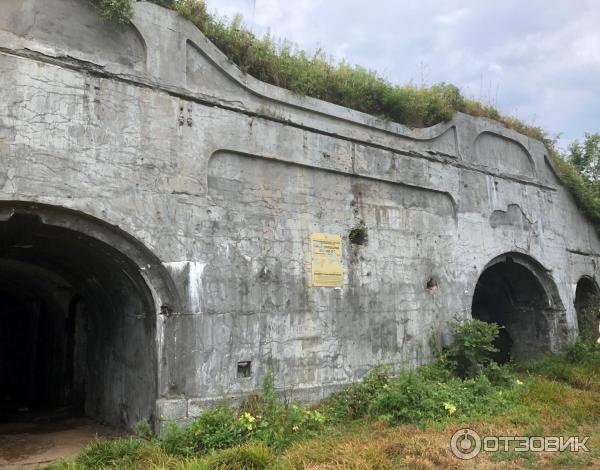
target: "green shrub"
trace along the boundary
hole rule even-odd
[[[515,376],[510,365],[500,366],[490,358],[496,350],[493,344],[498,335],[498,326],[477,320],[469,320],[462,322],[453,321],[450,325],[453,335],[453,343],[445,350],[434,344],[431,349],[436,350],[437,360],[421,367],[418,371],[406,371],[392,378],[386,369],[378,369],[366,377],[362,383],[353,385],[331,396],[325,407],[327,415],[338,419],[353,419],[369,416],[382,419],[392,424],[438,422],[452,418],[471,416],[482,416],[502,412],[514,399]]]
[[[134,429],[137,436],[148,439],[152,437],[153,435],[152,429],[149,423],[146,419],[143,419],[138,421],[135,425]]]
[[[500,386],[507,386],[511,384],[515,381],[515,374],[511,366],[506,364],[500,365],[492,361],[487,366],[483,368],[481,372],[493,385]]]
[[[174,422],[169,424],[162,442],[163,449],[168,453],[173,455],[190,456],[214,450],[235,447],[250,441],[259,441],[276,449],[282,449],[295,440],[309,436],[323,428],[326,417],[317,410],[312,410],[295,403],[289,403],[275,394],[273,374],[269,373],[265,378],[261,395],[246,400],[240,411],[229,405],[222,405],[207,409],[196,419],[185,428],[179,426]]]
[[[248,438],[258,440],[277,449],[282,449],[293,441],[310,435],[323,427],[326,418],[318,411],[306,408],[296,403],[290,403],[286,400],[277,396],[274,387],[274,378],[272,373],[268,373],[263,381],[262,392],[260,397],[252,406],[242,413],[238,419],[243,423]]]
[[[439,359],[429,364],[424,365],[418,370],[421,376],[428,380],[436,382],[445,382],[453,378],[453,372],[456,365],[444,356]]]
[[[435,382],[426,381],[417,372],[407,372],[397,377],[383,388],[374,398],[369,407],[369,413],[378,417],[392,424],[413,423],[420,423],[438,418],[443,412],[443,402],[436,401]]]
[[[493,345],[499,333],[499,328],[497,324],[484,322],[479,320],[474,319],[462,322],[456,321],[450,323],[450,327],[453,337],[453,342],[448,351],[448,358],[454,365],[457,375],[461,377],[474,377],[480,373],[483,368],[489,365],[492,361],[492,354],[498,351]]]
[[[162,447],[165,452],[171,455],[190,456],[197,452],[198,448],[198,443],[196,437],[190,428],[182,427],[177,423],[173,421],[168,424],[162,440]]]
[[[335,420],[357,419],[366,416],[372,402],[389,382],[390,378],[390,374],[388,369],[383,367],[377,367],[360,382],[349,386],[342,390],[331,395],[325,403],[325,409],[328,416]]]
[[[569,344],[565,351],[564,355],[568,362],[573,363],[579,363],[583,362],[592,350],[593,346],[583,341],[578,337],[573,343]]]
[[[484,374],[468,379],[452,378],[445,382],[431,381],[418,372],[406,372],[391,380],[389,384],[377,395],[371,404],[369,414],[392,424],[423,424],[431,422],[443,422],[450,419],[489,416],[502,412],[513,403],[515,396],[512,385],[512,381],[499,386],[494,385]]]
[[[241,444],[245,439],[245,430],[237,415],[236,410],[230,406],[226,405],[223,405],[205,410],[191,425],[190,429],[198,443],[198,448],[203,450],[222,449],[235,446]]]
[[[128,22],[132,12],[131,0],[92,0],[92,2],[99,10],[101,17],[105,20],[116,25],[122,25]]]
[[[227,405],[222,405],[203,411],[201,415],[186,427],[181,427],[175,422],[169,423],[163,441],[163,448],[167,453],[175,455],[189,456],[209,450],[228,448],[242,444],[245,440],[247,433],[243,425],[239,420],[235,409]]]

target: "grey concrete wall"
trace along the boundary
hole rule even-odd
[[[40,0],[4,0],[0,5],[5,21],[0,24],[0,199],[8,201],[32,201],[76,210],[117,226],[152,252],[167,268],[177,292],[169,304],[149,280],[157,306],[158,416],[168,420],[194,416],[203,405],[224,396],[237,396],[256,390],[269,367],[274,370],[278,386],[291,388],[297,397],[313,399],[359,378],[379,362],[412,367],[430,359],[429,338],[446,336],[446,322],[456,316],[468,317],[477,280],[489,261],[506,252],[520,253],[536,261],[554,294],[547,296],[555,312],[550,349],[558,349],[578,331],[573,303],[576,283],[583,274],[597,279],[598,238],[558,179],[542,144],[492,122],[459,114],[450,122],[413,130],[325,102],[302,97],[258,81],[240,72],[192,25],[173,12],[145,2],[136,2],[133,24],[115,34],[97,19],[85,1],[52,0],[53,9]],[[310,236],[315,231],[342,236],[344,280],[342,288],[310,287]],[[368,228],[368,245],[351,245],[347,235],[362,220]],[[237,378],[237,362],[252,361],[252,376]]]

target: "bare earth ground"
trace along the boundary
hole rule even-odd
[[[75,456],[84,446],[98,437],[107,436],[118,436],[122,434],[118,430],[98,424],[86,418],[74,417],[62,412],[51,412],[53,413],[37,414],[27,413],[17,421],[0,423],[0,469],[33,469],[45,466],[57,460]]]

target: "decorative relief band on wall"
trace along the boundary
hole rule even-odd
[[[213,201],[218,204],[220,199],[234,198],[247,201],[246,210],[251,211],[253,206],[264,206],[274,210],[296,211],[300,210],[319,213],[331,203],[336,211],[346,210],[351,201],[373,207],[380,206],[387,209],[406,209],[426,212],[434,216],[452,219],[454,224],[457,214],[456,202],[449,193],[428,188],[397,183],[290,162],[224,151],[218,151],[210,158],[208,166],[208,189]],[[360,202],[356,200],[360,192]]]
[[[479,134],[473,145],[471,159],[474,164],[502,174],[521,176],[532,178],[536,178],[535,167],[531,155],[527,149],[520,143],[494,132],[487,131]]]

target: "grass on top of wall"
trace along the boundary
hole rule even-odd
[[[571,162],[571,158],[558,152],[554,139],[542,127],[529,125],[516,118],[503,115],[494,107],[464,96],[456,85],[440,83],[429,86],[409,84],[401,86],[391,83],[374,71],[342,61],[336,64],[321,50],[309,53],[285,41],[279,41],[269,35],[257,37],[243,25],[242,18],[238,16],[229,21],[209,13],[204,0],[148,0],[154,3],[175,10],[193,23],[237,66],[243,71],[262,81],[284,88],[303,96],[309,96],[363,112],[413,128],[427,127],[450,120],[455,112],[463,112],[469,115],[491,119],[507,127],[544,143],[560,172],[561,180],[573,195],[579,208],[600,234],[600,196]],[[98,9],[103,18],[117,25],[126,24],[132,12],[131,0],[90,0]]]

